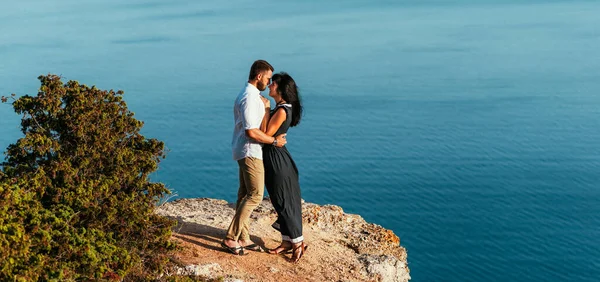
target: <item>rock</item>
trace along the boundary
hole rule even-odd
[[[407,265],[393,256],[381,255],[372,255],[364,254],[359,257],[359,260],[363,262],[365,266],[367,273],[373,278],[383,282],[393,282],[408,281],[410,278],[408,271]]]
[[[208,263],[210,264],[196,265],[188,265],[184,267],[175,267],[175,273],[173,274],[186,276],[188,275],[195,276],[199,276],[211,279],[218,277],[214,274],[221,271],[221,266],[217,263]]]
[[[184,247],[178,256],[179,260],[194,266],[185,269],[204,277],[223,277],[227,279],[241,279],[246,281],[410,281],[406,251],[400,244],[400,239],[391,231],[379,225],[367,222],[359,215],[345,213],[341,207],[332,205],[319,205],[303,202],[303,233],[306,243],[309,247],[298,264],[289,263],[290,254],[276,256],[264,253],[250,252],[248,256],[239,257],[226,252],[219,246],[233,217],[235,205],[222,200],[201,198],[197,199],[181,199],[161,205],[157,210],[158,214],[177,220],[178,224],[175,229],[174,240]],[[277,218],[269,199],[264,199],[251,216],[250,231],[254,241],[267,248],[273,248],[280,244],[280,234],[270,226]]]

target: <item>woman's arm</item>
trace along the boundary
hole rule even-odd
[[[263,119],[260,126],[260,130],[264,132],[266,132],[268,124],[270,117],[270,110],[271,112],[270,105],[270,101],[266,98],[262,96],[261,95],[261,100],[263,101],[265,108],[265,113],[263,117]]]
[[[245,130],[246,136],[260,143],[267,144],[273,144],[278,147],[284,146],[287,142],[285,138],[286,134],[281,134],[275,137],[270,136],[266,135],[261,129],[263,127],[261,123],[258,128],[251,128]],[[269,100],[261,96],[265,108],[270,107]],[[277,141],[275,145],[275,141]],[[264,123],[264,116],[263,121]]]
[[[273,136],[277,131],[286,119],[286,112],[284,108],[280,107],[273,115],[268,121],[268,125],[265,131],[266,135],[271,136]],[[261,128],[262,130],[262,125]]]
[[[266,107],[265,110],[265,114],[263,118],[263,120],[261,124],[260,129],[261,131],[266,132],[267,130],[268,125],[270,118],[270,107]]]

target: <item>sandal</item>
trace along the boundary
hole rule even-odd
[[[290,248],[285,251],[286,254],[290,254],[293,253],[293,248]],[[304,249],[302,250],[306,251],[308,249],[309,245],[304,244]]]
[[[270,254],[274,254],[278,255],[284,253],[288,253],[292,250],[292,246],[286,247],[282,245],[281,245],[277,247],[278,248],[268,250],[269,255]]]
[[[304,242],[301,243],[301,244],[295,247],[293,247],[292,254],[291,262],[293,263],[297,263],[301,258],[304,254],[306,249]]]
[[[250,250],[258,252],[264,252],[264,249],[258,245],[254,243],[246,246],[243,246],[244,249]]]
[[[224,242],[221,242],[221,247],[223,248],[229,252],[235,255],[239,255],[241,256],[245,255],[244,250],[244,248],[240,246],[235,247],[231,247],[227,246]]]
[[[291,254],[293,251],[293,247],[285,247],[279,246],[275,249],[269,250],[266,251],[270,254]],[[304,244],[304,251],[306,251],[308,249],[309,245]],[[281,249],[278,251],[276,250]]]

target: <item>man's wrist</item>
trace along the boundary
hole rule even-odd
[[[274,137],[273,142],[270,143],[274,146],[278,145],[277,144],[277,140],[274,136],[273,139]]]

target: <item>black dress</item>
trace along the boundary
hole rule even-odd
[[[270,145],[263,145],[263,160],[265,168],[265,184],[272,203],[278,216],[277,220],[272,226],[281,232],[283,240],[289,241],[293,243],[297,243],[303,241],[302,230],[302,218],[301,197],[298,172],[296,165],[286,147],[277,147]],[[286,133],[291,124],[292,108],[290,104],[283,104],[278,106],[271,112],[272,116],[279,108],[283,108],[286,112],[286,119],[275,134],[274,136],[281,134]]]

